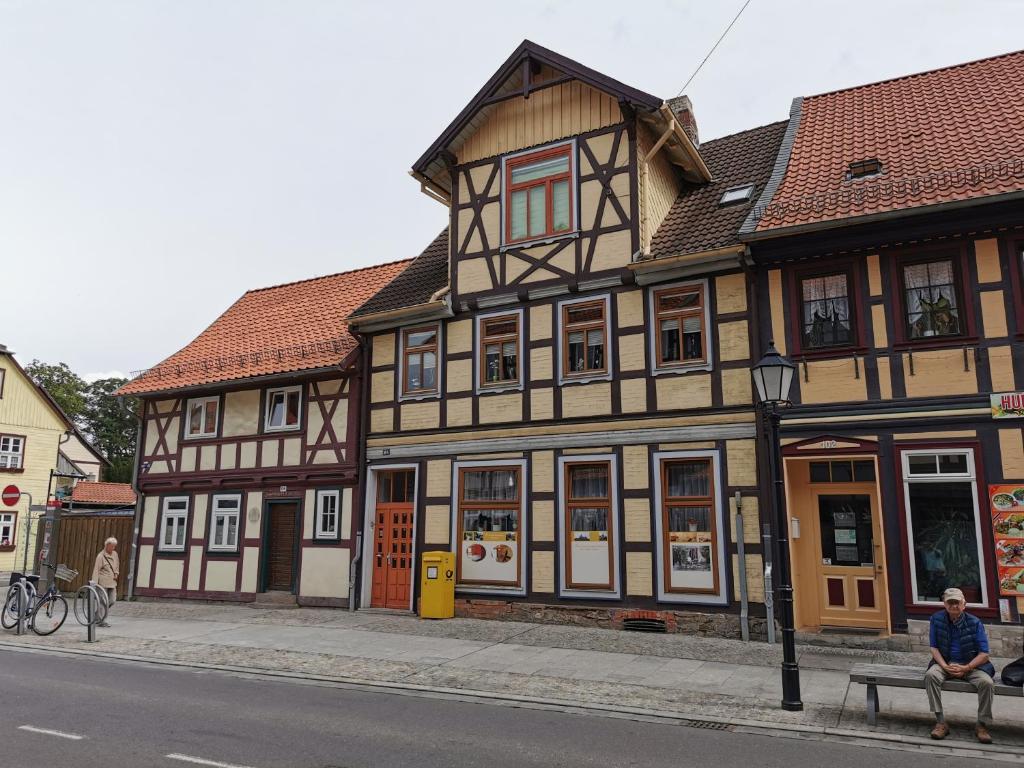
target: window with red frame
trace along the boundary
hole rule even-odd
[[[802,348],[809,350],[848,346],[855,340],[847,273],[806,276],[800,280],[802,315]]]
[[[565,145],[509,159],[505,163],[506,204],[505,243],[536,239],[566,233],[573,230],[572,155],[572,144]]]
[[[939,260],[904,264],[901,268],[901,275],[907,338],[913,340],[935,337],[956,336],[964,333],[958,297],[958,273],[953,259],[948,258]]]

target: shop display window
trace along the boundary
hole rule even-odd
[[[671,592],[696,593],[718,593],[717,531],[714,495],[713,466],[710,458],[691,459],[668,459],[661,462],[663,553],[665,591]]]
[[[515,587],[519,585],[521,569],[520,513],[521,509],[521,470],[518,466],[459,467],[459,497],[458,514],[460,551],[458,561],[459,583],[483,585]]]
[[[566,586],[571,589],[610,590],[614,588],[614,526],[611,493],[611,462],[565,463],[564,543],[566,564],[565,568]]]
[[[969,450],[946,451],[903,451],[902,458],[907,534],[914,604],[941,604],[941,595],[946,588],[956,586],[963,590],[969,604],[987,605],[984,565],[980,547],[981,535],[973,452]]]

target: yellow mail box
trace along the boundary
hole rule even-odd
[[[450,618],[454,616],[455,560],[454,552],[432,551],[422,553],[421,566],[420,617],[436,619]]]

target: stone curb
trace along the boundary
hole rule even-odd
[[[433,696],[452,700],[482,701],[505,706],[523,706],[540,709],[553,709],[569,713],[598,714],[602,716],[669,724],[714,723],[732,726],[740,732],[761,735],[835,740],[858,743],[881,742],[874,745],[905,750],[912,748],[936,754],[977,758],[983,757],[1008,762],[1024,763],[1024,754],[1014,748],[1003,748],[997,745],[949,744],[941,745],[930,739],[903,735],[859,730],[834,726],[813,726],[684,713],[596,703],[583,703],[560,699],[387,681],[310,674],[288,671],[153,658],[88,649],[58,648],[40,645],[0,641],[0,649],[63,656],[84,656],[157,666],[216,671],[252,677],[275,678],[306,684],[324,684],[347,689],[403,695]]]

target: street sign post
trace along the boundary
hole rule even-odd
[[[0,495],[0,500],[2,500],[5,505],[11,507],[16,506],[20,499],[21,495],[20,489],[17,486],[12,484],[5,487]]]

